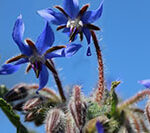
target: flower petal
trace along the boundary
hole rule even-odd
[[[90,44],[91,40],[91,33],[89,29],[85,28],[82,29],[84,30],[82,30],[87,40],[88,44]]]
[[[104,133],[104,129],[102,125],[98,120],[96,123],[96,128],[98,133]]]
[[[19,48],[22,53],[22,54],[29,55],[27,56],[31,55],[31,49],[27,46],[29,45],[25,45],[22,40],[24,32],[24,24],[22,20],[22,15],[20,15],[17,19],[14,26],[12,36],[14,41],[15,41]]]
[[[43,87],[44,89],[44,87],[47,83],[48,82],[49,74],[47,69],[45,65],[43,64],[42,63],[42,67],[39,77],[39,87],[37,91],[36,92],[37,94],[39,90],[40,91]]]
[[[103,9],[103,4],[104,0],[100,3],[100,4],[98,8],[97,9],[93,11],[89,11],[85,12],[85,13],[82,18],[82,21],[85,23],[92,23],[101,17]]]
[[[66,47],[68,48],[65,48],[65,52],[63,53],[65,53],[65,57],[69,57],[74,55],[82,46],[83,45],[77,44],[70,44]]]
[[[54,39],[54,34],[49,24],[48,23],[47,21],[46,24],[46,25],[43,31],[38,38],[36,44],[35,44],[39,52],[40,53],[44,53],[50,46],[51,48],[52,43],[53,45]]]
[[[49,59],[57,57],[69,57],[75,54],[82,46],[79,44],[68,44],[66,48],[61,49],[47,54],[46,57],[47,58]]]
[[[11,74],[17,71],[20,67],[20,65],[6,64],[4,64],[0,70],[0,75],[6,75]]]
[[[150,79],[148,79],[139,81],[137,82],[143,85],[147,88],[150,88]]]
[[[11,74],[17,71],[20,67],[20,65],[25,63],[29,61],[26,59],[21,59],[14,64],[4,64],[0,70],[0,75],[6,75]]]
[[[77,17],[77,16],[79,12],[79,5],[78,0],[63,0],[63,5],[64,9],[66,12],[70,17],[70,18],[74,19],[73,18]]]
[[[65,14],[59,13],[58,13],[49,8],[48,8],[46,9],[45,9],[37,11],[38,14],[42,17],[48,21],[54,23],[52,24],[59,25],[66,24],[67,22],[67,18],[63,15]]]

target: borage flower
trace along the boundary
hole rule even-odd
[[[54,6],[61,12],[56,12],[49,8],[37,11],[39,12],[37,13],[48,21],[54,23],[52,24],[58,25],[57,30],[63,29],[64,28],[63,32],[68,33],[69,33],[70,38],[70,42],[74,40],[77,34],[79,34],[81,42],[83,39],[83,34],[84,34],[87,40],[88,44],[87,55],[90,56],[91,54],[90,46],[89,46],[91,39],[91,30],[100,30],[100,28],[92,24],[95,21],[100,18],[102,13],[103,7],[103,1],[102,1],[97,9],[93,11],[87,11],[87,9],[89,6],[89,4],[84,5],[81,9],[80,11],[79,9],[78,0],[63,0],[63,8],[60,6]]]
[[[53,70],[53,66],[50,62],[49,59],[56,57],[69,57],[76,53],[81,47],[81,45],[79,44],[73,44],[65,46],[64,45],[51,47],[54,41],[54,34],[51,28],[48,23],[47,21],[46,24],[46,25],[43,31],[39,36],[37,39],[36,43],[34,45],[34,42],[29,39],[25,39],[26,45],[22,40],[24,32],[24,24],[22,20],[22,16],[20,15],[17,19],[15,23],[12,35],[14,41],[15,41],[21,52],[21,54],[10,59],[6,61],[6,65],[5,63],[0,70],[0,74],[3,75],[11,74],[15,72],[20,68],[21,64],[28,63],[28,65],[26,69],[26,72],[30,72],[29,71],[32,67],[38,79],[39,77],[39,87],[37,91],[37,92],[41,89],[47,84],[49,75],[48,72],[47,68],[49,68],[52,72]],[[10,64],[11,62],[15,62],[14,64]]]

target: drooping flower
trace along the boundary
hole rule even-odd
[[[96,123],[96,128],[98,133],[104,133],[104,129],[102,125],[98,120]]]
[[[94,22],[100,18],[102,13],[103,7],[103,1],[102,1],[97,9],[92,11],[87,11],[89,4],[84,5],[79,11],[79,7],[78,0],[63,0],[63,8],[60,6],[54,6],[61,12],[56,12],[53,10],[49,8],[41,10],[38,11],[38,14],[48,21],[54,23],[52,24],[59,25],[56,30],[64,29],[63,32],[65,33],[69,33],[70,38],[70,42],[71,42],[75,39],[77,34],[79,34],[81,42],[83,39],[83,34],[84,34],[87,40],[88,44],[87,55],[89,56],[91,55],[90,44],[89,46],[91,39],[91,30],[100,30],[100,28],[92,24]]]
[[[32,67],[38,79],[39,77],[39,87],[37,91],[37,92],[41,89],[47,84],[49,75],[48,72],[47,68],[49,68],[52,72],[53,70],[53,66],[50,62],[49,59],[56,57],[69,57],[75,54],[81,47],[81,45],[79,44],[70,44],[66,46],[63,46],[65,45],[51,47],[55,39],[54,38],[54,34],[47,21],[45,27],[42,33],[40,34],[35,43],[29,39],[25,39],[26,44],[21,40],[23,40],[24,28],[24,24],[22,19],[22,15],[20,15],[17,19],[15,23],[12,35],[14,41],[15,41],[21,52],[21,54],[10,59],[6,61],[6,65],[5,63],[0,70],[0,75],[4,75],[11,74],[15,72],[20,68],[21,64],[28,63],[28,65],[26,71],[26,72],[30,72],[29,71]],[[16,63],[12,64],[10,63],[14,62]]]
[[[150,88],[150,79],[148,79],[139,81],[137,82],[143,85],[147,88]]]

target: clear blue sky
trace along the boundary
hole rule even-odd
[[[105,0],[103,14],[100,20],[98,20],[96,24],[102,28],[102,32],[97,32],[98,37],[103,54],[105,69],[105,76],[107,80],[114,80],[119,79],[123,82],[117,90],[118,94],[124,99],[126,99],[144,88],[136,82],[139,80],[150,78],[150,64],[149,60],[150,44],[150,34],[149,36],[150,28],[150,7],[149,9],[150,1],[148,0]],[[42,18],[36,14],[36,10],[43,9],[49,7],[53,7],[53,5],[61,4],[60,0],[12,0],[14,1],[6,0],[0,0],[0,57],[0,66],[6,60],[10,57],[19,53],[19,51],[11,36],[14,23],[18,15],[22,13],[25,26],[25,33],[24,38],[28,37],[35,41],[37,37],[42,31],[44,26],[44,22]],[[83,92],[88,96],[92,91],[92,90],[96,85],[98,77],[97,72],[97,64],[95,52],[93,45],[92,48],[92,56],[87,58],[86,53],[86,40],[82,41],[83,47],[74,57],[67,59],[55,59],[56,64],[59,71],[60,76],[64,86],[78,84],[83,86]],[[5,84],[9,87],[21,82],[32,83],[38,83],[33,72],[31,72],[27,75],[24,74],[25,65],[18,72],[12,75],[6,76],[0,76],[0,84]],[[0,128],[2,133],[14,133],[15,129],[6,118],[0,110]],[[67,43],[68,39],[66,35],[59,32],[55,32],[56,38],[54,44],[62,45]],[[90,9],[96,9],[101,0],[79,0],[81,6],[86,3],[90,3]],[[48,86],[56,90],[54,83],[53,77],[50,76]],[[43,128],[38,132],[44,132]],[[53,26],[54,32],[57,27]]]

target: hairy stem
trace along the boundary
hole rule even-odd
[[[140,92],[134,96],[120,104],[119,106],[118,104],[118,109],[121,110],[122,110],[130,105],[139,101],[147,96],[150,96],[150,90],[149,89],[145,89],[147,90],[144,90]]]
[[[103,94],[104,90],[104,76],[103,63],[102,56],[99,44],[96,36],[94,31],[91,31],[91,33],[94,44],[96,51],[98,63],[99,78],[98,85],[98,87],[96,91],[96,95],[95,100],[99,103],[102,99]]]
[[[66,101],[66,97],[65,97],[63,89],[62,84],[57,71],[55,67],[54,62],[51,60],[49,60],[50,62],[53,66],[54,71],[52,73],[54,77],[55,81],[59,91],[59,93],[63,102],[65,102]]]

